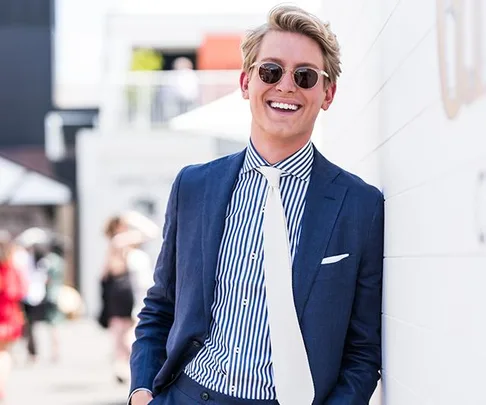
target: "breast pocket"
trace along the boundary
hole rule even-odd
[[[316,281],[323,280],[335,280],[345,282],[355,280],[356,276],[357,264],[356,256],[352,254],[348,254],[345,256],[344,255],[329,256],[323,259],[320,266]]]

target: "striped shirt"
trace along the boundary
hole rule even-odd
[[[267,181],[257,168],[269,165],[257,152],[250,143],[231,198],[227,209],[224,229],[216,272],[216,283],[212,308],[212,318],[209,336],[197,356],[185,369],[185,373],[194,380],[209,389],[238,398],[258,400],[272,400],[276,398],[272,374],[271,352],[265,295],[263,264],[263,214],[267,191]],[[293,260],[299,239],[306,194],[309,182],[313,161],[313,147],[310,142],[297,152],[274,166],[283,171],[280,183],[280,188],[289,231],[291,255]]]

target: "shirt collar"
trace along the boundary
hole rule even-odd
[[[314,154],[313,145],[310,140],[306,145],[292,155],[272,166],[283,171],[285,175],[293,175],[305,181],[309,180],[314,159]],[[257,151],[250,140],[247,150],[242,168],[243,174],[263,166],[271,166]]]

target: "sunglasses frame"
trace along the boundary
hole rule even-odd
[[[259,62],[255,62],[249,67],[249,71],[250,70],[257,66],[259,70],[263,64],[272,64],[277,66],[282,69],[282,74],[280,78],[277,82],[273,83],[267,83],[263,81],[259,74],[258,76],[263,83],[267,85],[276,85],[281,81],[285,74],[289,72],[292,73],[292,79],[295,85],[301,89],[305,90],[309,90],[315,87],[319,83],[318,79],[315,84],[311,87],[307,88],[302,87],[297,84],[295,80],[295,71],[302,68],[308,69],[312,70],[318,74],[318,77],[323,76],[329,79],[329,74],[325,71],[309,66],[300,66],[296,68],[292,69],[287,69],[280,65],[279,63],[271,61],[263,61]]]

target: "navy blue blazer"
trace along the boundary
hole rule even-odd
[[[309,360],[315,388],[314,405],[364,405],[368,403],[378,381],[381,362],[381,295],[383,256],[383,236],[384,204],[382,195],[378,190],[328,161],[315,148],[315,157],[307,193],[300,240],[293,264],[293,287],[295,304]],[[133,345],[131,357],[131,390],[142,387],[149,389],[156,395],[174,382],[189,362],[195,357],[209,333],[215,284],[215,274],[227,207],[245,155],[244,151],[205,164],[186,167],[179,174],[174,182],[167,207],[161,251],[156,264],[153,287],[149,289],[136,331],[137,340]],[[336,263],[321,264],[323,258],[348,253],[348,257]]]

